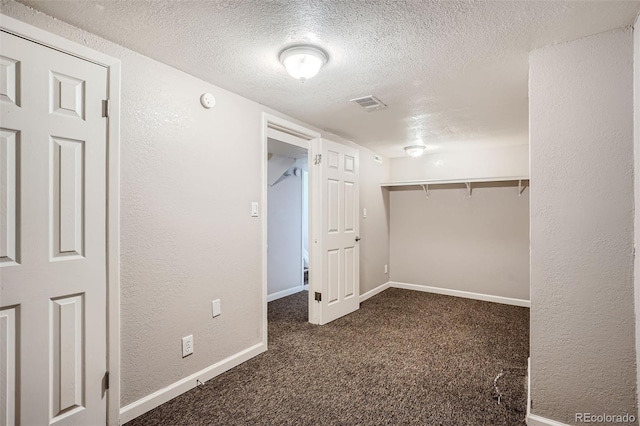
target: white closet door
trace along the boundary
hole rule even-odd
[[[45,425],[104,425],[106,421],[106,396],[102,386],[106,363],[106,147],[107,121],[102,115],[102,101],[107,95],[107,69],[100,66],[3,32],[0,36],[0,102],[1,106],[0,127],[0,307],[0,382],[0,424]]]

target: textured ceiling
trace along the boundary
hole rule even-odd
[[[421,141],[435,151],[455,150],[528,143],[528,111],[527,106],[528,52],[536,48],[577,38],[632,24],[640,9],[639,1],[557,1],[505,2],[400,0],[290,0],[130,1],[84,0],[46,1],[20,0],[25,4],[57,18],[318,127],[354,141],[388,157],[404,156],[403,146]],[[303,84],[289,77],[277,59],[283,48],[298,43],[313,43],[327,51],[330,59],[319,75]],[[372,93],[389,106],[386,110],[368,113],[348,99]]]

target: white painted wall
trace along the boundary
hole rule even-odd
[[[290,176],[284,178],[274,185],[269,187],[267,192],[268,206],[268,264],[267,268],[268,274],[268,295],[273,295],[302,285],[302,243],[303,239],[302,175],[296,176],[293,172],[293,167],[302,168],[299,159],[288,172]],[[306,162],[306,158],[302,161]]]
[[[402,181],[426,179],[453,179],[499,177],[529,176],[529,160],[528,145],[515,145],[511,146],[465,151],[456,151],[427,154],[417,158],[403,157],[390,159],[390,181]]]
[[[250,202],[259,200],[262,187],[262,112],[285,117],[258,104],[10,0],[2,0],[2,13],[120,59],[122,67],[121,170],[121,406],[126,406],[262,341],[262,250],[260,218],[250,218]],[[378,264],[388,262],[388,228],[385,224],[386,212],[383,198],[363,190],[360,205],[367,205],[378,226],[369,230],[370,239],[361,242],[361,286],[376,286],[387,281],[378,271]],[[362,169],[375,171],[361,174],[362,188],[378,188],[384,177],[383,170],[374,160],[371,151],[324,132],[329,139],[357,147],[360,151]],[[180,337],[193,333],[195,354],[183,359],[180,352]],[[218,103],[214,109],[206,110],[200,106],[199,97],[204,92],[213,92]],[[211,299],[222,299],[222,316],[211,319]]]
[[[395,188],[391,190],[390,255],[392,281],[524,300],[529,300],[529,210],[528,189],[519,198],[517,184],[477,184],[470,199],[464,185],[435,186],[430,188],[428,200],[420,187]]]
[[[302,176],[303,197],[302,204],[302,229],[303,251],[306,252],[305,262],[308,268],[309,262],[309,195],[309,178],[308,171],[305,169],[303,169]]]
[[[370,150],[360,149],[360,216],[360,295],[365,293],[389,281],[389,275],[384,273],[384,265],[389,265],[389,223],[390,219],[389,200],[389,190],[381,188],[380,184],[389,178],[389,161],[385,158],[382,163],[374,161],[374,155]],[[363,218],[363,208],[367,208],[367,217]]]
[[[634,27],[634,184],[635,206],[634,233],[634,247],[640,246],[640,15],[636,20]],[[636,354],[637,380],[636,390],[638,394],[638,400],[640,400],[640,256],[636,254],[634,265],[634,283],[636,327]]]
[[[531,214],[531,393],[533,414],[566,423],[575,424],[574,413],[581,412],[637,415],[636,394],[636,366],[633,294],[633,223],[634,219],[633,174],[633,37],[629,28],[604,33],[534,51],[530,56],[530,74]]]
[[[295,162],[296,159],[277,154],[273,154],[268,160],[267,183],[271,186],[275,184],[282,176],[286,171],[290,169]]]

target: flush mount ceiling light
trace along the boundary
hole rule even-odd
[[[427,147],[424,145],[412,145],[404,147],[404,149],[408,155],[415,158],[420,156],[423,154]]]
[[[323,65],[327,62],[328,58],[325,52],[318,48],[306,45],[300,45],[285,49],[280,55],[280,61],[284,66],[289,74],[303,83],[317,74]]]

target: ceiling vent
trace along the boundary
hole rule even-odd
[[[386,105],[373,95],[369,95],[361,97],[352,99],[351,98],[351,102],[355,102],[369,112],[376,111],[387,108],[387,105]]]

